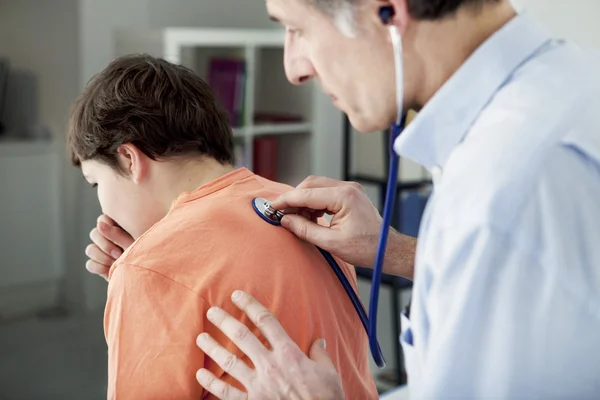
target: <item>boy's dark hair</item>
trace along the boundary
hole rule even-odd
[[[117,156],[117,148],[123,144],[132,143],[153,160],[175,156],[192,154],[209,156],[224,164],[233,164],[233,138],[228,115],[218,102],[211,87],[189,69],[149,55],[130,55],[115,59],[100,73],[93,78],[73,106],[69,121],[68,134],[68,148],[74,165],[80,165],[81,161],[93,159],[106,164],[122,173]]]
[[[462,6],[479,6],[485,3],[491,3],[498,2],[501,0],[407,0],[409,12],[413,18],[423,20],[434,20],[441,19],[454,13]],[[344,3],[354,5],[365,0],[311,0],[318,6],[325,11],[332,13],[336,8]]]

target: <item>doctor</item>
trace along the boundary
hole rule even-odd
[[[380,20],[381,7],[393,7],[393,23],[402,37],[403,109],[413,108],[421,111],[393,146],[400,155],[415,160],[432,172],[434,190],[422,221],[416,259],[411,315],[405,315],[401,340],[406,354],[411,396],[417,399],[474,398],[597,398],[600,394],[600,93],[598,60],[571,44],[556,41],[528,15],[517,15],[508,0],[265,0],[269,15],[287,28],[284,65],[290,82],[298,85],[315,78],[337,106],[348,114],[353,126],[364,133],[385,128],[397,118],[395,62],[388,28]],[[254,361],[254,370],[218,351],[216,342],[200,338],[198,345],[247,387],[248,398],[343,399],[336,373],[320,348],[313,348],[312,359],[300,354],[275,320],[248,295],[240,293],[236,301],[257,322],[273,346],[270,352],[232,318],[220,312],[215,322]],[[358,186],[323,178],[311,178],[272,204],[276,208],[301,207],[333,213],[332,227],[323,229],[297,215],[285,217],[282,224],[301,238],[325,248],[349,262],[365,266],[373,263],[380,218]],[[406,239],[392,232],[386,272],[409,276]],[[197,375],[201,384],[224,400],[247,397],[202,372]]]
[[[359,132],[382,130],[398,118],[398,97],[402,111],[412,108],[420,113],[396,141],[394,151],[425,166],[433,175],[434,189],[423,218],[414,265],[414,242],[395,232],[390,233],[385,272],[414,278],[412,308],[403,317],[402,343],[406,357],[411,396],[417,399],[478,398],[596,398],[600,392],[600,93],[598,60],[572,44],[553,40],[545,30],[527,15],[518,15],[507,0],[265,0],[269,15],[286,27],[285,66],[289,81],[299,85],[315,78]],[[199,335],[198,345],[246,387],[247,395],[200,370],[197,378],[202,385],[221,399],[344,399],[338,376],[322,346],[315,345],[308,358],[296,348],[277,321],[248,294],[236,292],[233,300],[259,326],[272,346],[269,351],[235,319],[217,309],[212,321],[253,360],[254,370],[227,354],[214,340]],[[358,185],[319,177],[310,179],[271,204],[278,209],[297,207],[333,213],[331,227],[320,227],[298,215],[287,215],[282,222],[287,229],[355,265],[368,266],[373,263],[381,218]],[[395,58],[388,25],[394,25],[401,36],[402,50]],[[382,6],[391,19],[382,23]],[[404,73],[395,73],[400,62]]]

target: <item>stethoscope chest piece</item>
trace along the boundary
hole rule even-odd
[[[279,226],[281,220],[284,215],[282,212],[271,207],[269,202],[263,198],[256,198],[252,200],[252,205],[256,213],[264,220],[272,225]]]

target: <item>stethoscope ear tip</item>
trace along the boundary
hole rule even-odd
[[[391,23],[395,15],[395,11],[393,6],[381,6],[379,10],[379,16],[381,20],[381,22],[385,25],[387,25]]]

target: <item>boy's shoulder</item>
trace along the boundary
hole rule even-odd
[[[191,194],[186,194],[187,200],[176,202],[168,214],[140,237],[134,243],[115,264],[114,269],[122,265],[132,265],[160,273],[172,279],[179,280],[179,274],[189,275],[190,264],[194,264],[201,268],[205,269],[223,259],[226,253],[258,245],[260,238],[273,233],[270,228],[255,212],[252,206],[252,200],[257,197],[273,199],[292,187],[287,185],[267,180],[257,175],[253,175],[205,196],[195,197]]]

